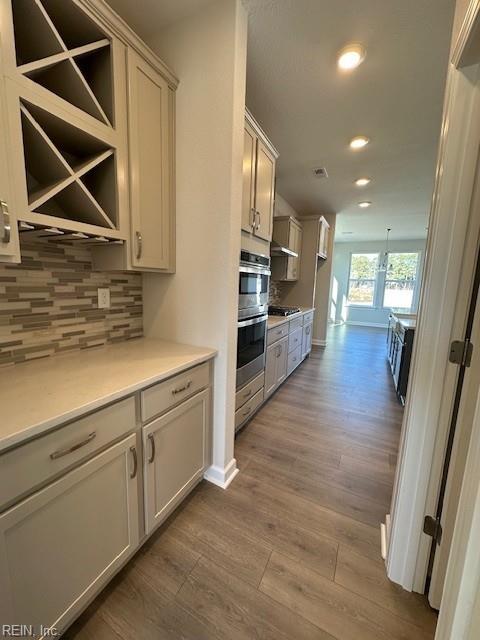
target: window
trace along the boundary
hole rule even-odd
[[[410,311],[412,309],[416,285],[419,253],[390,253],[388,257],[388,264],[386,273],[383,302],[384,307],[402,308]]]
[[[378,257],[378,253],[354,253],[351,257],[348,292],[347,301],[349,305],[373,306],[374,302],[377,275]]]

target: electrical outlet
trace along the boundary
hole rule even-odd
[[[110,289],[108,288],[98,288],[98,308],[103,309],[110,308]]]

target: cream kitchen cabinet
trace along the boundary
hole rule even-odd
[[[300,277],[300,267],[302,244],[302,227],[298,220],[290,216],[283,216],[274,218],[273,235],[272,260],[272,279],[279,281],[297,281]],[[295,256],[289,255],[281,251],[286,248],[297,255]]]
[[[142,428],[142,435],[145,458],[144,459],[145,523],[147,535],[160,524],[186,494],[202,477],[205,469],[207,457],[207,431],[209,422],[210,400],[210,390],[205,389],[154,421]]]
[[[275,185],[275,166],[278,153],[247,109],[246,116],[244,134],[243,177],[242,212],[242,230],[247,232],[263,240],[270,242],[272,235],[272,227]]]
[[[280,384],[284,381],[287,376],[287,369],[288,347],[289,338],[287,336],[268,346],[266,354],[265,381],[265,399],[271,395]]]
[[[312,321],[303,326],[302,349],[302,360],[306,358],[310,353],[312,349],[313,325]]]
[[[132,263],[134,267],[174,272],[175,267],[175,235],[173,158],[174,154],[173,122],[174,112],[174,93],[165,79],[134,51],[128,50],[128,96],[130,167],[130,197],[133,240],[132,245]]]
[[[132,434],[0,515],[0,618],[3,623],[33,625],[39,637],[40,625],[62,631],[137,548],[139,540],[137,490],[138,465],[136,435]]]
[[[19,262],[20,258],[18,238],[18,231],[15,213],[15,205],[13,199],[13,192],[9,164],[10,138],[6,111],[5,86],[2,63],[2,53],[0,47],[0,129],[1,133],[0,148],[0,262]]]
[[[13,178],[7,202],[13,202],[20,226],[20,234],[36,229],[36,235],[63,236],[91,247],[95,269],[108,270],[136,270],[173,272],[175,268],[174,130],[175,91],[178,81],[172,73],[131,30],[127,29],[108,5],[100,0],[3,0],[0,4],[0,36],[3,71],[1,91],[5,85],[8,125],[2,128],[2,136],[10,135],[9,169]],[[16,251],[16,228],[7,251]],[[1,221],[0,238],[5,235]],[[0,242],[0,255],[6,251]],[[0,175],[4,174],[0,158]]]

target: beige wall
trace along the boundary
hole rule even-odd
[[[335,234],[336,214],[325,214],[324,216],[330,226],[328,253],[328,257],[326,261],[318,260],[317,267],[317,275],[315,295],[315,309],[313,332],[313,340],[318,344],[325,345],[327,338],[327,333],[329,317],[331,284],[333,264],[334,238]]]
[[[238,277],[242,183],[243,132],[245,93],[247,17],[240,0],[219,0],[205,7],[199,12],[161,32],[150,45],[174,70],[181,80],[177,93],[177,143],[176,148],[177,194],[177,273],[172,276],[150,274],[144,275],[144,328],[146,336],[157,336],[182,342],[213,347],[219,352],[215,362],[213,471],[220,476],[233,459]]]
[[[274,216],[289,216],[298,217],[298,213],[295,210],[280,194],[276,193],[275,197]]]

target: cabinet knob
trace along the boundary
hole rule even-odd
[[[8,206],[6,202],[0,199],[0,210],[3,220],[3,235],[1,239],[2,243],[9,244],[11,237],[11,227],[9,211]]]
[[[142,234],[138,231],[137,230],[135,234],[136,240],[136,259],[138,260],[142,257],[143,243]]]

